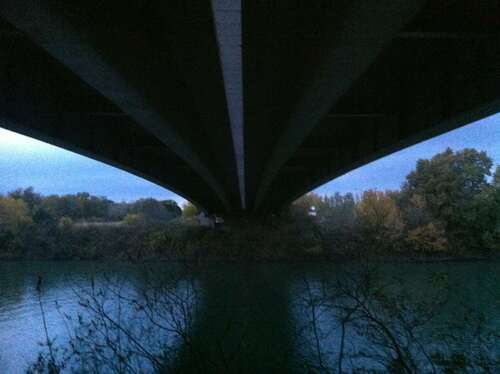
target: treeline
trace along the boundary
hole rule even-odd
[[[226,217],[226,225],[213,229],[201,226],[196,217],[197,208],[188,203],[183,210],[172,200],[142,199],[132,203],[115,203],[103,197],[92,196],[86,193],[60,196],[42,196],[30,188],[17,190],[0,197],[0,258],[95,259],[101,258],[120,259],[191,259],[210,258],[230,260],[280,260],[334,257],[338,255],[351,257],[371,255],[476,256],[496,255],[500,249],[500,166],[493,172],[493,160],[484,152],[469,148],[455,152],[449,149],[429,159],[418,161],[415,170],[408,175],[399,191],[369,190],[358,196],[349,193],[323,197],[313,193],[305,195],[280,213],[264,217]]]
[[[58,195],[43,196],[30,188],[18,189],[0,197],[0,258],[97,258],[101,249],[103,254],[127,253],[130,248],[139,246],[138,237],[149,228],[164,224],[181,216],[182,211],[175,201],[169,200],[160,201],[151,198],[138,200],[130,203],[125,202],[117,203],[103,197],[93,196],[84,192],[71,195]]]
[[[13,200],[17,200],[18,209],[25,210],[35,218],[39,215],[59,219],[64,217],[69,218],[74,221],[107,222],[114,222],[124,220],[128,214],[138,215],[148,221],[164,221],[175,218],[181,215],[182,211],[175,201],[171,200],[167,200],[159,201],[152,198],[140,199],[134,202],[124,202],[116,203],[104,197],[93,196],[86,192],[82,192],[75,194],[42,196],[31,187],[25,189],[18,189],[9,193],[5,196],[0,196],[2,205],[11,204]]]
[[[431,158],[419,160],[414,171],[408,175],[400,190],[394,191],[367,190],[360,197],[349,193],[323,197],[313,193],[308,194],[297,200],[293,206],[294,213],[299,216],[308,216],[315,209],[317,215],[313,219],[317,222],[323,235],[322,242],[328,250],[338,253],[408,253],[460,255],[485,255],[500,250],[500,166],[492,174],[493,160],[485,153],[470,148],[455,152],[448,149]]]

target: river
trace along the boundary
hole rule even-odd
[[[393,354],[382,351],[386,338],[362,333],[363,326],[376,330],[367,318],[349,319],[349,300],[335,294],[344,280],[360,276],[356,296],[364,295],[361,283],[373,288],[374,281],[359,274],[376,273],[377,284],[388,284],[385,296],[372,304],[374,308],[390,308],[376,314],[402,337],[409,335],[395,321],[416,313],[423,304],[426,313],[436,306],[434,316],[415,328],[426,347],[439,346],[435,333],[452,331],[451,325],[465,337],[454,339],[454,347],[469,343],[476,323],[464,317],[467,313],[480,312],[489,330],[495,330],[500,319],[496,296],[500,293],[500,262],[389,263],[376,265],[318,263],[284,264],[213,264],[195,268],[166,263],[141,264],[90,262],[23,262],[0,262],[0,369],[2,373],[12,374],[23,373],[37,359],[39,352],[47,352],[44,319],[53,348],[58,346],[56,356],[69,344],[80,314],[86,319],[90,316],[83,300],[91,294],[107,305],[103,308],[118,319],[153,353],[168,347],[168,363],[170,370],[178,372],[232,372],[336,372],[339,366],[342,317],[346,320],[345,343],[342,370],[349,373],[357,364],[382,369],[380,357]],[[148,319],[143,307],[152,305],[152,300],[157,303],[164,301],[170,303],[164,310],[168,317]],[[145,372],[151,371],[156,361],[138,354],[132,363]],[[410,345],[403,338],[402,342],[418,358],[422,354],[416,344]],[[342,308],[331,308],[333,300],[345,300]],[[138,307],[141,292],[148,294],[147,302]],[[76,371],[78,363],[74,363],[61,371],[68,372]],[[103,293],[93,291],[112,288],[116,291]],[[386,301],[392,298],[399,300],[398,306]],[[42,281],[40,293],[36,288],[39,277]],[[123,339],[122,335],[111,332],[112,337]],[[119,295],[125,303],[118,305],[116,300]],[[382,319],[390,313],[395,314],[387,320]],[[111,372],[112,368],[104,368],[101,372]],[[406,305],[416,305],[413,311]]]

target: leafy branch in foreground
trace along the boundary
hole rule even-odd
[[[76,316],[64,312],[60,304],[56,306],[66,327],[68,344],[55,348],[46,331],[47,340],[44,344],[49,350],[40,354],[37,361],[29,367],[29,373],[42,373],[55,374],[65,369],[69,372],[82,373],[125,373],[162,372],[168,371],[174,360],[180,345],[189,345],[190,335],[199,298],[195,277],[184,273],[169,277],[146,274],[139,289],[121,279],[114,278],[90,279],[88,286],[73,289],[81,311]],[[40,305],[42,306],[42,296],[40,291]]]
[[[478,308],[465,304],[455,305],[453,318],[443,320],[444,311],[450,304],[451,289],[445,274],[433,274],[417,295],[409,293],[403,279],[394,279],[388,283],[373,268],[356,272],[344,273],[333,282],[304,280],[303,297],[296,307],[305,312],[308,323],[300,332],[301,340],[315,353],[304,358],[309,371],[331,373],[362,372],[371,373],[492,373],[500,370],[500,334],[495,325]],[[496,304],[496,312],[500,309]]]
[[[488,314],[477,306],[449,300],[454,291],[445,273],[434,273],[427,279],[422,279],[417,290],[400,278],[389,278],[375,268],[362,266],[354,270],[339,272],[335,278],[302,278],[293,307],[298,320],[289,324],[290,338],[298,344],[293,348],[292,361],[284,363],[289,370],[323,373],[492,373],[500,371],[500,333],[493,319],[500,309],[498,285],[490,284],[487,288],[492,296],[492,313]],[[257,348],[248,331],[245,318],[252,318],[262,313],[257,302],[248,316],[232,319],[238,312],[230,311],[222,322],[208,319],[219,330],[215,331],[202,324],[200,336],[199,314],[207,312],[201,307],[203,296],[195,273],[188,271],[169,275],[147,272],[140,287],[117,278],[91,279],[88,285],[74,290],[81,310],[76,316],[67,314],[58,306],[67,330],[68,344],[54,345],[47,331],[44,351],[30,369],[30,373],[54,374],[60,372],[91,373],[153,373],[176,372],[241,372],[242,362],[259,356],[253,349]],[[259,321],[276,321],[276,315],[259,316]]]

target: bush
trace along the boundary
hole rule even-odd
[[[435,223],[430,223],[424,226],[421,226],[409,231],[406,240],[410,248],[417,252],[426,253],[440,253],[448,251],[448,242],[445,235],[444,229]]]
[[[128,213],[124,218],[123,220],[124,224],[132,226],[144,224],[145,222],[144,216],[142,214],[132,213]]]
[[[71,229],[73,226],[73,220],[69,217],[61,217],[59,221],[59,227],[64,230]]]

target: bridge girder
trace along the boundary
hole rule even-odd
[[[243,210],[260,213],[275,210],[315,187],[354,168],[415,143],[497,112],[500,101],[500,8],[496,0],[409,1],[405,0],[361,1],[203,0],[197,2],[152,0],[116,1],[0,0],[0,125],[115,165],[164,186],[193,201],[209,211],[239,213]]]

